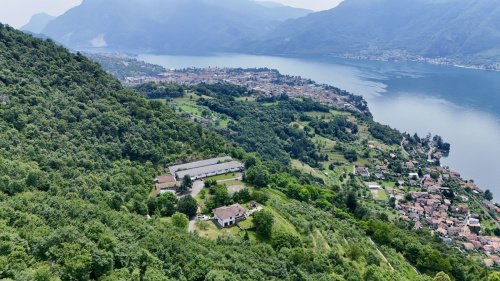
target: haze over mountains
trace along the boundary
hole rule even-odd
[[[26,31],[37,34],[42,32],[42,31],[47,25],[49,23],[57,17],[55,17],[45,13],[40,13],[32,16],[29,22],[21,28],[21,30]]]
[[[411,55],[418,55],[426,57],[472,57],[485,58],[498,57],[500,53],[500,1],[495,0],[382,0],[346,0],[336,8],[327,11],[315,13],[300,19],[284,23],[268,34],[264,40],[253,46],[266,53],[309,54],[380,54],[400,50]]]
[[[271,6],[248,0],[133,0],[128,1],[114,0],[85,0],[80,6],[76,7],[54,20],[42,32],[70,47],[80,49],[96,47],[104,47],[115,50],[150,51],[168,53],[202,53],[228,51],[233,51],[264,33],[268,32],[279,23],[287,19],[301,17],[312,11],[281,6]]]
[[[465,61],[493,63],[500,58],[500,0],[346,0],[337,7],[326,11],[314,13],[307,10],[297,9],[271,3],[262,3],[246,0],[149,0],[145,1],[85,0],[80,6],[76,7],[49,23],[42,32],[55,40],[75,49],[104,48],[111,50],[160,53],[165,54],[202,54],[222,52],[238,52],[264,54],[309,55],[350,55],[407,57],[420,56],[429,58],[442,57]]]

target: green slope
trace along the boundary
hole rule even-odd
[[[337,195],[338,207],[329,211],[314,207],[310,202],[298,202],[276,190],[262,189],[261,199],[266,192],[269,199],[265,206],[275,213],[278,228],[269,241],[247,243],[243,238],[229,236],[211,240],[192,235],[155,211],[155,204],[167,204],[149,199],[151,179],[161,171],[164,165],[178,161],[227,154],[247,160],[251,157],[236,144],[189,121],[179,118],[168,106],[152,101],[121,87],[119,83],[93,63],[79,54],[72,54],[48,41],[39,40],[4,26],[0,26],[0,279],[5,280],[365,280],[430,280],[426,277],[408,273],[408,262],[396,254],[387,260],[402,263],[387,274],[388,266],[366,235],[372,235],[375,241],[386,246],[404,253],[406,258],[414,257],[417,265],[430,275],[442,270],[462,280],[483,280],[487,270],[434,240],[427,234],[416,234],[370,216],[357,218],[355,214],[346,213],[342,197]],[[273,182],[318,192],[326,187],[321,184],[303,184],[310,177],[290,174],[291,170],[281,163],[271,167],[272,161],[256,159],[260,169],[251,169],[255,180],[260,178],[259,171],[268,170]],[[276,243],[276,234],[299,240],[295,244]],[[326,190],[314,196],[336,195],[333,191]],[[385,234],[398,238],[392,243]],[[404,245],[412,245],[412,256]],[[424,263],[426,255],[430,262]]]

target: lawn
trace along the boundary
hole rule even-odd
[[[371,190],[373,197],[376,201],[383,201],[388,202],[389,200],[389,199],[385,191],[386,190]]]
[[[225,174],[209,177],[205,180],[214,180],[218,181],[219,180],[223,180],[234,179],[236,175],[236,173],[227,173],[229,174]]]
[[[201,116],[201,110],[197,107],[192,105],[186,104],[182,104],[184,105],[180,105],[180,108],[184,111],[188,113],[195,114],[193,115]]]
[[[254,226],[253,223],[253,217],[249,216],[246,220],[238,222],[238,223],[241,227],[246,229],[250,228]]]
[[[237,226],[233,226],[228,228],[221,228],[212,220],[213,221],[208,221],[208,226],[205,230],[199,229],[196,225],[195,229],[198,233],[200,237],[203,237],[208,238],[213,240],[216,239],[221,236],[240,236],[240,232],[241,232]]]
[[[388,187],[395,188],[396,184],[394,181],[390,182],[391,181],[382,181],[382,185],[386,187]]]

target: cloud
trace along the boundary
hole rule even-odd
[[[83,0],[1,0],[0,18],[0,22],[8,24],[16,28],[21,27],[29,21],[32,15],[43,12],[55,16],[61,15],[62,14],[69,9],[81,3]]]

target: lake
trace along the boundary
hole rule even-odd
[[[453,169],[459,171],[465,179],[473,179],[483,190],[490,189],[494,192],[496,201],[500,200],[500,166],[498,162],[500,158],[500,72],[494,72],[412,62],[389,62],[342,59],[304,59],[264,56],[226,54],[214,56],[175,56],[141,55],[137,59],[164,66],[169,69],[216,66],[223,67],[267,67],[277,69],[283,74],[297,75],[341,88],[358,95],[362,95],[367,101],[375,120],[412,134],[416,132],[423,137],[429,133],[441,135],[446,141],[451,143],[451,152],[449,157],[442,160],[442,164],[448,165]]]

